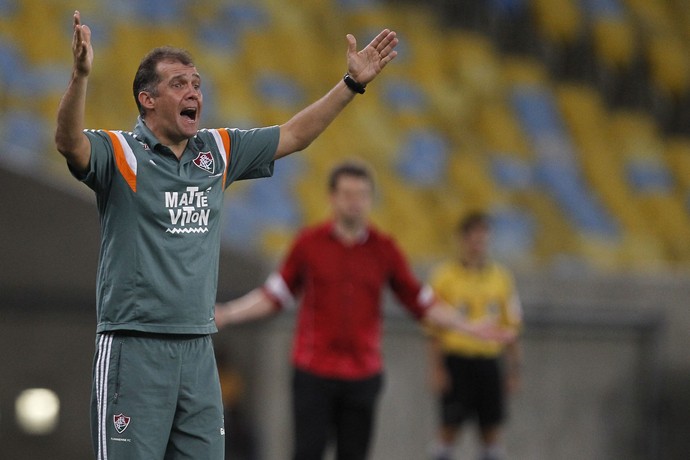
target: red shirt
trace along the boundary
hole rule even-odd
[[[383,287],[388,285],[402,305],[416,318],[421,318],[434,299],[431,289],[422,286],[413,274],[403,254],[391,238],[370,226],[363,240],[352,245],[344,244],[333,231],[333,224],[329,222],[302,231],[296,239],[279,273],[270,276],[264,288],[280,307],[284,307],[296,297],[301,297],[293,349],[293,364],[298,368],[324,377],[346,379],[361,379],[377,374],[383,369],[380,348],[382,311],[381,302]]]

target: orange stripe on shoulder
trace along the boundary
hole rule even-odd
[[[109,131],[105,131],[111,139],[115,155],[116,165],[122,176],[133,192],[136,192],[136,175],[128,163],[125,154],[124,149],[117,135],[113,132]]]
[[[225,152],[226,160],[226,165],[223,177],[223,184],[225,184],[227,173],[230,167],[231,153],[231,141],[229,133],[226,129],[222,128],[217,130],[222,140]]]

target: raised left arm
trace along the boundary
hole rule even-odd
[[[276,159],[304,149],[310,145],[331,123],[353,99],[356,93],[346,85],[345,81],[341,80],[324,96],[296,114],[288,121],[280,126],[280,138],[275,156]],[[394,31],[384,29],[364,48],[358,52],[355,36],[348,34],[347,65],[349,77],[357,84],[365,86],[374,79],[397,54],[395,50],[398,40]]]

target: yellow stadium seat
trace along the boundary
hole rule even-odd
[[[486,209],[490,207],[491,203],[499,201],[503,198],[500,191],[493,180],[487,169],[487,158],[480,152],[473,152],[457,151],[452,153],[449,163],[448,180],[460,190],[464,199],[472,203],[479,208]]]
[[[452,78],[457,78],[459,84],[478,94],[485,99],[502,97],[503,83],[499,56],[488,38],[478,34],[455,31],[449,33],[445,40],[448,41],[446,61],[446,65]]]
[[[548,75],[543,63],[533,58],[513,56],[506,56],[503,61],[502,71],[506,84],[510,85],[525,84],[545,84],[548,80]]]
[[[616,18],[603,17],[597,19],[592,26],[592,31],[595,53],[600,60],[612,69],[618,69],[630,66],[635,55],[636,50],[635,43],[635,34],[632,23],[624,17]]]
[[[650,37],[647,53],[651,69],[652,79],[658,86],[668,94],[677,95],[681,95],[686,94],[690,85],[690,61],[688,57],[689,48],[686,44],[675,36],[665,36]]]
[[[483,104],[478,108],[476,129],[489,151],[499,152],[512,154],[524,159],[532,157],[532,153],[528,147],[528,143],[516,117],[512,111],[504,101],[499,102]]]
[[[543,264],[547,264],[557,258],[559,254],[571,254],[577,252],[577,245],[576,236],[571,225],[566,220],[561,211],[551,197],[536,189],[532,189],[520,194],[515,197],[515,204],[530,210],[536,221],[535,252],[534,257]]]
[[[582,23],[582,15],[576,0],[535,0],[531,2],[538,29],[546,40],[558,44],[573,43],[577,38],[581,31]]]
[[[681,192],[690,192],[690,139],[684,138],[674,138],[667,141],[665,155],[668,163],[671,167],[676,181],[680,184]]]
[[[677,14],[670,7],[669,2],[644,0],[625,0],[626,6],[632,11],[635,16],[635,20],[639,22],[642,29],[646,34],[653,34],[664,33],[673,29],[674,25],[673,17]]]
[[[644,218],[654,223],[654,227],[664,243],[666,248],[666,254],[669,260],[675,262],[690,261],[690,247],[687,243],[690,239],[690,218],[686,207],[678,200],[671,196],[665,195],[649,195],[637,197],[644,212]]]

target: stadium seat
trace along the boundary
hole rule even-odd
[[[672,95],[679,96],[687,93],[690,85],[690,61],[688,58],[688,52],[689,48],[675,36],[656,36],[650,38],[648,49],[648,58],[650,63],[652,80],[659,88],[667,94]]]
[[[647,157],[641,158],[630,158],[626,164],[626,168],[629,182],[637,193],[652,193],[669,194],[673,186],[673,180],[665,164],[659,158]]]
[[[397,156],[396,169],[404,181],[411,185],[419,187],[432,187],[440,183],[443,179],[447,170],[448,154],[449,147],[448,140],[435,130],[419,128],[408,133],[401,143]]]
[[[499,56],[488,38],[478,34],[462,32],[452,32],[444,39],[448,41],[447,57],[445,61],[449,73],[452,78],[457,78],[461,86],[484,98],[501,97],[503,85]]]
[[[582,85],[566,84],[559,86],[557,93],[560,108],[574,142],[577,146],[584,176],[601,198],[603,203],[622,225],[624,231],[637,234],[649,231],[639,217],[639,212],[631,195],[632,191],[628,184],[626,171],[618,153],[618,146],[611,139],[607,128],[609,113],[599,95],[593,88]]]
[[[669,139],[666,145],[664,156],[670,166],[676,182],[680,188],[679,192],[690,191],[690,140],[681,138]]]
[[[528,159],[532,158],[532,153],[529,147],[524,133],[511,107],[504,101],[496,103],[487,102],[482,104],[478,109],[476,113],[476,121],[474,128],[477,132],[485,144],[487,151],[513,155],[522,159]]]
[[[581,12],[577,1],[571,0],[535,0],[531,2],[537,26],[544,39],[552,43],[559,44],[569,44],[575,42],[581,32],[582,22]]]
[[[596,55],[602,63],[613,69],[627,68],[631,65],[636,53],[635,40],[635,36],[632,24],[625,16],[602,16],[594,18],[592,28],[594,51]]]
[[[496,184],[501,188],[513,191],[518,190],[525,190],[535,186],[534,175],[531,165],[528,162],[514,156],[505,154],[493,154],[491,157],[491,166],[492,176]]]
[[[43,152],[47,139],[52,131],[49,127],[48,123],[31,111],[24,109],[17,109],[10,112],[3,113],[0,117],[0,139],[12,140],[11,146],[5,145],[0,151],[0,162],[29,171],[35,168],[41,168],[41,163],[45,160]]]
[[[492,224],[492,238],[491,249],[494,256],[505,262],[515,264],[524,264],[534,250],[535,238],[535,223],[533,218],[526,210],[512,206],[501,205],[492,207],[487,211],[491,214]]]

